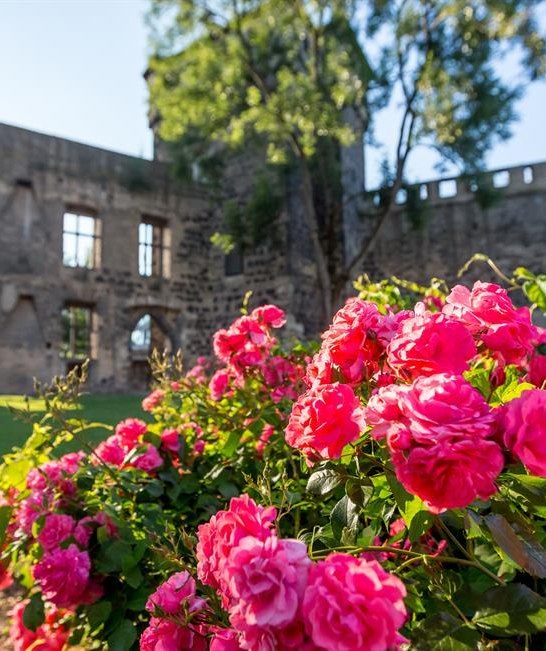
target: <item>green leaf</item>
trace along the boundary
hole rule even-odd
[[[477,368],[466,372],[464,374],[465,379],[487,399],[489,399],[491,392],[491,387],[489,378],[491,370],[482,368]]]
[[[407,492],[394,475],[388,474],[387,477],[388,482],[401,514],[404,520],[412,541],[416,540],[429,529],[434,517],[424,506],[422,500],[418,497]],[[412,525],[413,521],[418,515],[416,522]]]
[[[533,280],[527,280],[523,285],[523,290],[528,299],[533,303],[536,304],[539,309],[544,312],[546,311],[546,275],[542,274],[536,276]]]
[[[23,622],[26,628],[30,629],[31,631],[35,631],[38,627],[42,625],[45,619],[45,611],[41,593],[37,593],[32,596],[23,613]]]
[[[108,651],[129,651],[136,640],[137,636],[136,630],[132,622],[124,619],[115,630],[108,638]]]
[[[534,280],[535,276],[531,271],[524,267],[520,266],[514,270],[513,275],[516,279]]]
[[[345,529],[356,532],[358,525],[358,517],[359,507],[354,503],[350,499],[346,494],[334,507],[330,516],[330,521],[334,535],[337,539],[341,539],[343,533]]]
[[[230,432],[229,436],[222,449],[221,452],[224,457],[231,457],[237,449],[241,438],[240,434],[237,430],[233,430],[235,431]]]
[[[461,621],[446,613],[441,613],[427,618],[421,622],[412,635],[412,651],[429,651],[433,649],[437,651],[468,651],[477,649],[481,636],[477,631]]]
[[[126,583],[131,587],[135,589],[139,587],[142,583],[144,578],[138,566],[136,566],[131,569],[123,573],[123,577]]]
[[[542,597],[525,585],[513,583],[508,585],[493,588],[482,595],[480,599],[483,606],[476,612],[472,621],[480,628],[493,635],[508,636],[543,631],[546,627],[546,599]]]
[[[336,469],[325,469],[314,472],[309,478],[307,485],[307,491],[317,496],[325,496],[337,487],[343,481],[343,477]]]
[[[509,402],[519,397],[524,391],[535,388],[535,386],[527,382],[521,382],[518,380],[514,380],[498,388],[494,393],[490,402],[491,406],[498,406]]]
[[[345,490],[347,495],[352,502],[362,508],[368,503],[372,496],[374,491],[374,486],[371,480],[365,476],[361,478],[349,478],[346,483]]]
[[[533,537],[531,533],[521,530],[517,532],[504,516],[497,514],[489,514],[483,518],[494,539],[499,546],[514,562],[533,576],[540,578],[546,578],[546,551],[538,541]]]
[[[107,620],[112,610],[112,604],[108,601],[100,601],[86,608],[88,621],[92,629],[96,629]]]

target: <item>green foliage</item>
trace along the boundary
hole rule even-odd
[[[103,514],[103,520],[94,522],[87,547],[95,574],[105,591],[93,604],[83,604],[66,616],[72,628],[72,642],[85,647],[129,651],[137,648],[139,637],[149,618],[143,611],[149,596],[166,577],[185,569],[195,574],[196,528],[243,491],[262,504],[278,508],[276,526],[281,536],[305,540],[311,560],[317,561],[336,551],[373,558],[402,579],[408,591],[406,602],[410,614],[402,633],[412,641],[412,648],[453,650],[543,648],[546,624],[546,505],[546,478],[531,475],[513,458],[497,479],[498,489],[488,500],[476,500],[466,507],[433,514],[419,497],[409,493],[397,478],[386,447],[371,436],[368,427],[344,450],[340,459],[319,462],[311,468],[284,441],[284,429],[293,404],[287,396],[276,399],[258,369],[251,367],[233,389],[214,401],[207,382],[214,369],[201,369],[203,376],[184,372],[180,355],[155,354],[151,361],[155,385],[165,393],[152,411],[142,445],[155,446],[163,462],[150,474],[130,465],[143,448],[130,451],[121,465],[103,463],[88,446],[84,434],[97,424],[75,415],[73,407],[79,404],[87,366],[38,390],[46,414],[22,410],[32,431],[23,448],[11,451],[0,470],[0,486],[8,502],[0,507],[0,550],[19,581],[29,592],[30,600],[23,617],[28,628],[39,627],[48,609],[32,579],[32,569],[43,551],[36,539],[45,520],[38,516],[30,533],[21,530],[2,539],[20,504],[31,493],[25,482],[29,470],[55,458],[68,440],[79,441],[88,456],[72,476],[75,494],[53,506],[78,520]],[[494,361],[485,354],[474,360],[466,376],[492,406],[502,406],[532,386],[525,381],[525,369],[507,365],[502,382],[495,372]],[[433,280],[429,287],[395,278],[375,283],[363,277],[358,284],[362,295],[378,302],[380,309],[404,308],[420,298],[443,300],[447,289],[442,281]],[[302,343],[274,347],[272,353],[299,366],[317,348]],[[540,277],[520,268],[507,280],[519,289]],[[217,595],[205,586],[198,586],[211,605],[206,617],[221,617]],[[174,429],[180,438],[178,451],[164,451],[161,434]],[[364,402],[373,388],[373,381],[355,389]],[[272,431],[266,446],[258,447],[265,427]],[[249,314],[250,294],[243,304],[243,314]],[[294,380],[298,392],[305,390]],[[196,443],[204,444],[198,453]]]

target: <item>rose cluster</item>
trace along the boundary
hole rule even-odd
[[[356,648],[366,651],[395,649],[406,640],[397,632],[406,621],[405,588],[399,579],[385,571],[377,561],[334,552],[315,564],[309,557],[306,545],[298,540],[279,538],[275,530],[276,508],[259,506],[247,495],[232,499],[228,510],[220,511],[198,529],[197,570],[199,581],[216,590],[229,617],[230,628],[206,624],[210,605],[196,594],[196,582],[185,572],[175,574],[150,597],[146,608],[154,615],[140,642],[142,651],[190,649],[205,650],[207,638],[213,651],[324,650],[349,651]]]
[[[464,378],[473,364],[490,363],[497,386],[505,376],[506,365],[515,365],[521,375],[541,386],[546,378],[546,364],[540,346],[546,335],[532,324],[529,308],[515,308],[505,289],[496,285],[476,282],[472,290],[457,285],[447,297],[439,312],[428,311],[421,302],[411,311],[381,313],[375,304],[352,297],[334,317],[331,325],[322,337],[322,346],[307,369],[305,380],[309,388],[295,403],[285,433],[287,443],[303,452],[310,464],[322,459],[338,459],[349,444],[354,444],[370,427],[372,438],[385,441],[398,479],[408,491],[420,497],[432,512],[465,506],[477,499],[486,499],[496,492],[496,479],[505,466],[507,454],[519,458],[532,473],[546,476],[546,392],[540,389],[526,392],[503,407],[491,407],[483,395]],[[366,407],[358,396],[369,398]]]
[[[213,337],[213,346],[216,357],[224,366],[213,375],[209,383],[212,400],[219,400],[235,387],[243,387],[246,377],[255,373],[263,380],[264,389],[276,404],[284,398],[295,399],[298,393],[298,385],[303,373],[301,367],[293,361],[275,353],[274,350],[278,343],[270,330],[282,327],[286,321],[285,312],[274,305],[265,305],[257,308],[249,314],[239,318],[227,329],[218,330]]]

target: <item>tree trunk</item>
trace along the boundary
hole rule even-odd
[[[310,236],[316,265],[323,312],[321,321],[324,326],[327,324],[332,316],[332,285],[326,257],[320,239],[318,222],[314,202],[312,178],[307,161],[303,157],[299,157],[301,180],[302,195],[305,219]]]

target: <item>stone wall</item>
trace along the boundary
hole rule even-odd
[[[130,334],[142,315],[149,314],[171,349],[182,348],[188,364],[199,354],[209,354],[211,334],[238,316],[246,290],[252,290],[251,307],[273,301],[288,311],[292,334],[313,335],[322,327],[313,256],[302,212],[297,176],[286,177],[284,208],[277,221],[277,244],[265,244],[244,255],[244,269],[235,275],[226,275],[224,254],[209,243],[211,235],[222,228],[222,207],[227,197],[245,201],[264,159],[259,152],[246,152],[230,162],[223,191],[212,193],[196,183],[184,186],[172,179],[165,163],[140,159],[0,124],[0,392],[30,392],[33,375],[44,381],[67,370],[67,360],[60,355],[63,338],[61,314],[67,303],[88,306],[94,311],[90,391],[141,391],[146,385],[145,361],[130,350]],[[536,271],[545,271],[546,217],[546,163],[492,172],[489,178],[499,191],[499,200],[486,211],[478,206],[471,188],[455,178],[423,184],[427,212],[423,229],[412,230],[401,201],[362,268],[376,279],[394,274],[423,282],[436,275],[454,282],[457,270],[476,250],[488,254],[509,272],[520,263]],[[102,233],[101,260],[97,269],[71,268],[63,265],[63,214],[73,206],[92,212],[100,221]],[[140,276],[138,266],[138,228],[143,215],[163,219],[171,232],[171,272],[168,278]],[[363,173],[362,147],[354,147],[342,152],[343,177],[348,197],[360,190]],[[357,205],[349,209],[344,231],[347,256],[354,252],[359,239],[372,223],[359,221]],[[474,270],[474,277],[487,275],[483,268]]]
[[[91,306],[96,316],[94,355],[89,383],[92,389],[113,390],[142,389],[142,381],[132,376],[133,368],[129,342],[131,331],[141,316],[148,313],[157,320],[172,346],[195,350],[205,350],[204,330],[214,328],[210,318],[212,298],[201,293],[209,274],[209,231],[211,227],[211,206],[207,193],[197,186],[181,187],[172,183],[165,166],[0,124],[0,392],[29,391],[33,374],[43,381],[66,371],[66,362],[60,355],[62,336],[61,311],[67,303]],[[101,265],[96,269],[63,267],[62,250],[63,214],[72,205],[94,212],[102,224]],[[138,270],[138,226],[143,215],[154,216],[165,220],[172,233],[172,266],[170,278],[141,277]]]
[[[365,270],[376,278],[394,275],[423,282],[433,277],[445,278],[451,283],[457,282],[457,270],[476,252],[487,254],[508,274],[520,264],[538,273],[546,271],[546,162],[488,172],[486,180],[495,189],[497,196],[492,206],[484,210],[478,205],[471,187],[461,179],[447,179],[421,184],[426,190],[427,199],[423,203],[425,210],[423,227],[413,230],[405,214],[403,202],[384,228],[378,242],[365,264]],[[486,266],[475,266],[467,278],[492,277]]]

